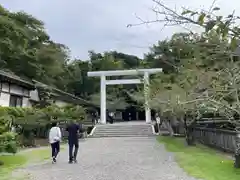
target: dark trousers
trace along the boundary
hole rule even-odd
[[[75,141],[70,140],[69,142],[68,140],[69,150],[69,161],[71,161],[76,160],[79,147],[79,141],[77,140],[73,140]],[[74,148],[74,152],[73,154],[73,150]]]
[[[55,159],[60,151],[60,142],[59,141],[51,144],[52,152],[52,157],[55,157]]]

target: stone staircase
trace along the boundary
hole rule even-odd
[[[92,135],[89,137],[139,137],[152,136],[154,135],[153,131],[152,126],[151,124],[146,124],[145,122],[143,123],[120,123],[112,124],[100,125],[96,125],[94,129],[93,130]]]

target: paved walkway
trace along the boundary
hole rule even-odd
[[[43,164],[27,167],[26,171],[31,174],[33,180],[193,180],[195,179],[190,177],[175,163],[171,154],[165,151],[164,147],[156,141],[154,137],[138,138],[132,138],[97,138],[87,139],[80,143],[80,147],[78,159],[78,164],[67,164],[68,156],[68,151],[61,152],[57,164],[52,165],[50,161]]]

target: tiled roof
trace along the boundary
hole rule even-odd
[[[74,100],[74,101],[79,103],[80,104],[84,104],[89,106],[96,107],[96,106],[92,104],[92,103],[85,100],[74,95],[63,91],[45,84],[35,80],[29,81],[24,79],[9,71],[1,70],[0,71],[0,80],[2,76],[2,78],[5,78],[14,81],[14,83],[27,87],[33,90],[35,90],[37,87],[49,89],[53,90],[52,96],[63,96],[70,100]],[[38,101],[39,99],[34,98],[31,100],[35,100]],[[37,94],[34,96],[38,96]],[[32,97],[33,95],[31,95],[31,99]]]
[[[58,89],[47,85],[43,83],[39,82],[35,80],[33,80],[34,83],[36,87],[41,87],[39,88],[43,87],[41,88],[51,89],[53,90],[52,95],[57,95],[57,96],[61,95],[73,100],[77,101],[80,105],[80,103],[83,104],[95,107],[97,107],[90,102],[74,95]]]
[[[26,80],[14,74],[14,73],[2,70],[0,70],[0,77],[4,77],[11,80],[15,80],[17,82],[21,83],[23,85],[33,88],[35,88],[35,86],[33,82]]]

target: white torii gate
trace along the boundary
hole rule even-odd
[[[159,72],[163,72],[161,68],[157,68],[153,69],[144,69],[128,70],[124,70],[104,71],[96,71],[88,72],[88,76],[91,77],[100,77],[101,79],[101,85],[100,89],[101,95],[101,118],[100,122],[103,124],[106,124],[106,85],[128,84],[138,84],[143,83],[143,81],[140,80],[142,79],[129,79],[111,80],[106,80],[106,76],[117,76],[136,75],[142,75],[144,76],[144,90],[145,94],[144,93],[145,99],[145,111],[146,123],[151,123],[151,112],[149,107],[148,98],[148,90],[147,86],[149,85],[149,76],[150,74],[154,74]]]

